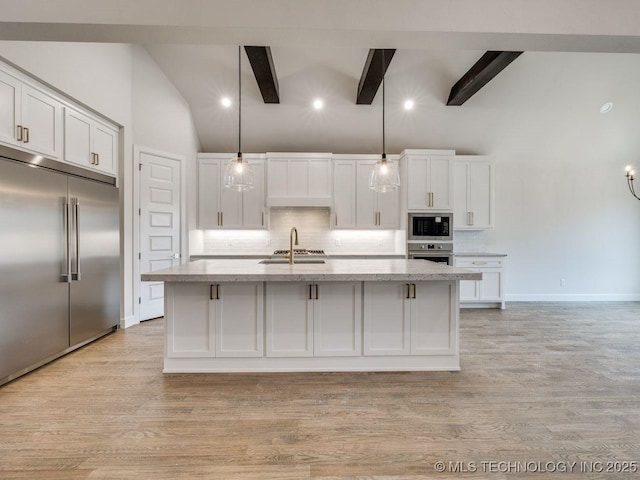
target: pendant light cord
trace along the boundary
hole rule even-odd
[[[238,89],[239,93],[238,100],[238,119],[239,117],[238,126],[238,156],[240,159],[242,150],[241,147],[241,47],[239,44],[238,49]]]
[[[383,105],[382,106],[382,158],[384,159],[386,156],[385,133],[385,72],[385,54],[383,48],[382,55],[382,101]]]

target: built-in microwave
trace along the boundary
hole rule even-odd
[[[412,241],[453,241],[453,212],[414,212],[409,214],[408,221],[408,236],[407,240]]]

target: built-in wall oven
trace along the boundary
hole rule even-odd
[[[449,242],[424,242],[426,243],[418,242],[408,243],[408,258],[411,259],[426,260],[438,263],[442,263],[448,265],[453,265],[453,243]]]
[[[413,212],[408,214],[408,233],[407,241],[442,242],[453,242],[453,212]]]

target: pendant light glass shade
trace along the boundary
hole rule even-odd
[[[396,162],[387,159],[385,154],[383,152],[381,159],[376,162],[370,174],[369,181],[369,187],[375,191],[383,193],[395,190],[400,186],[400,177]]]
[[[382,121],[383,152],[380,159],[375,164],[369,176],[369,188],[381,193],[389,192],[397,189],[400,185],[400,180],[399,171],[396,163],[391,160],[387,159],[385,145],[385,82],[383,73],[382,84]],[[382,64],[383,72],[385,67],[384,60],[384,51],[382,57]]]
[[[230,160],[225,170],[224,177],[224,184],[227,188],[238,191],[242,191],[250,189],[255,186],[253,169],[249,163],[243,159],[241,151],[241,46],[238,46],[238,100],[238,155]]]

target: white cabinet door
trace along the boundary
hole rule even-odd
[[[482,269],[483,277],[481,287],[481,293],[480,300],[501,302],[504,296],[502,290],[502,269]]]
[[[224,174],[228,162],[224,161],[220,161],[220,169],[222,182],[217,185],[220,201],[220,228],[242,228],[243,224],[242,219],[242,208],[243,192],[239,192],[224,186]]]
[[[206,159],[198,159],[198,216],[197,221],[199,229],[215,229],[220,228],[220,210],[219,187],[222,183],[222,174],[219,161]]]
[[[411,301],[411,355],[451,354],[455,352],[457,347],[455,343],[457,326],[454,321],[457,317],[453,314],[452,293],[454,282],[417,282],[412,284]]]
[[[377,196],[375,191],[369,188],[369,177],[372,169],[377,161],[370,160],[368,161],[357,161],[356,189],[357,193],[357,212],[356,216],[357,220],[357,227],[362,228],[377,228],[379,213],[377,207]]]
[[[23,140],[22,144],[23,148],[42,154],[54,159],[61,159],[63,151],[63,138],[62,105],[56,98],[23,84],[22,91],[22,110]]]
[[[20,119],[21,101],[20,91],[21,87],[19,80],[0,71],[0,142],[13,146],[19,146],[20,142],[17,140],[19,119]]]
[[[389,229],[400,229],[400,188],[389,192],[377,193],[378,228]]]
[[[493,163],[486,161],[482,161],[482,157],[457,156],[454,165],[454,227],[457,229],[476,230],[493,228],[493,196]]]
[[[266,356],[271,357],[302,357],[313,356],[313,285],[307,283],[291,282],[268,282],[266,286]]]
[[[460,295],[460,302],[474,302],[480,300],[480,281],[472,280],[461,280],[459,285]]]
[[[118,131],[110,127],[99,122],[94,122],[93,137],[93,151],[95,155],[94,165],[96,169],[106,174],[115,175],[117,171],[118,153]]]
[[[314,356],[359,356],[362,352],[362,282],[333,282],[331,283],[318,283],[313,286],[313,319],[314,341]]]
[[[238,283],[224,283],[213,286],[215,295],[210,295],[212,303],[216,328],[216,357],[263,357],[263,332],[264,320],[263,297],[263,282]]]
[[[334,170],[333,174],[334,182],[333,192],[334,226],[338,228],[356,228],[356,162],[352,160],[336,160],[334,163]]]
[[[242,227],[249,228],[259,229],[266,228],[265,213],[265,174],[266,166],[264,160],[248,160],[254,172],[254,180],[255,184],[254,188],[242,192]]]
[[[441,158],[437,157],[431,157],[430,162],[430,167],[428,183],[432,194],[431,203],[430,207],[436,209],[448,210],[452,208],[452,175],[451,170],[452,166],[452,162],[450,157]]]
[[[64,116],[64,142],[65,146],[64,157],[65,161],[87,168],[91,168],[93,159],[92,154],[93,150],[92,141],[92,137],[93,123],[92,119],[83,113],[67,107]]]
[[[453,202],[452,198],[453,184],[452,157],[448,155],[416,156],[408,155],[407,160],[407,206],[409,210],[423,210],[427,209],[446,210],[452,209]]]
[[[166,315],[167,321],[166,350],[168,358],[215,357],[215,319],[210,298],[210,286],[206,284],[183,283],[167,282],[165,286]]]
[[[364,330],[363,335],[364,342],[363,349],[364,355],[409,355],[411,350],[410,339],[411,318],[410,313],[410,303],[408,289],[408,284],[400,282],[364,282],[363,313]]]
[[[484,162],[473,162],[469,164],[469,211],[471,214],[471,226],[474,228],[489,228],[493,227],[492,208],[493,186],[492,182],[493,174],[492,170],[493,168],[492,164]]]

